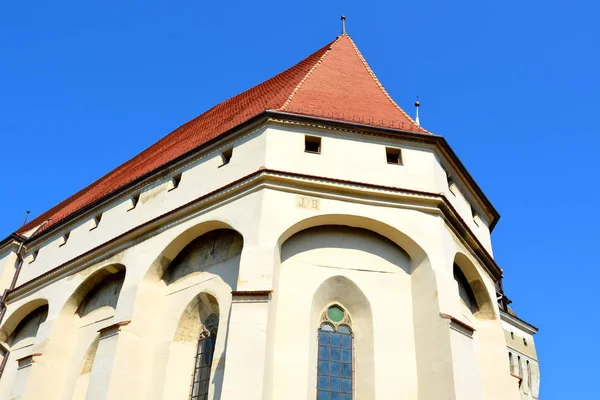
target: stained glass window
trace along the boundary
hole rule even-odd
[[[328,320],[333,323],[326,322],[322,323],[318,335],[318,367],[317,390],[317,400],[353,400],[353,339],[351,330],[349,326],[344,324],[340,325],[335,325],[336,322],[346,322],[347,318],[344,311],[339,306],[332,306],[327,311],[326,315]]]
[[[200,336],[198,343],[190,400],[208,400],[209,387],[212,363],[217,335],[218,318],[215,314],[211,314],[206,320],[204,324],[204,329]]]

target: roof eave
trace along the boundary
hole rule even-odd
[[[537,327],[527,322],[520,318],[515,315],[512,315],[500,309],[500,316],[502,320],[510,324],[515,326],[524,331],[532,335],[536,334],[540,330]]]

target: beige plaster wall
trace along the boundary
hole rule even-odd
[[[358,398],[394,399],[400,392],[405,399],[462,399],[482,392],[485,399],[518,399],[506,358],[506,345],[495,299],[494,282],[466,242],[455,234],[437,209],[393,198],[380,199],[381,192],[342,194],[337,186],[322,189],[304,182],[283,183],[273,182],[217,200],[208,207],[187,210],[153,230],[135,232],[104,252],[82,259],[79,255],[135,227],[264,166],[270,169],[435,192],[447,191],[445,173],[435,151],[381,139],[369,141],[356,135],[336,136],[329,132],[269,125],[236,140],[231,163],[220,168],[216,150],[184,166],[180,187],[171,190],[168,178],[144,188],[135,209],[125,197],[105,206],[100,224],[90,232],[90,216],[74,223],[69,240],[61,246],[61,235],[47,239],[34,263],[26,263],[18,283],[24,284],[72,259],[46,281],[36,281],[10,299],[0,336],[4,343],[18,322],[42,302],[49,303],[48,317],[32,340],[31,352],[40,353],[26,373],[18,374],[15,348],[0,384],[0,394],[16,390],[22,399],[186,399],[189,395],[195,347],[191,339],[201,324],[182,325],[182,318],[199,297],[211,297],[219,314],[219,327],[211,380],[211,399],[315,399],[316,373],[316,334],[321,312],[333,301],[344,305],[352,317],[356,348],[356,389]],[[205,258],[192,256],[175,280],[162,279],[173,261],[193,239],[219,229],[232,229],[242,238],[241,251],[204,266]],[[116,297],[81,317],[76,310],[103,278],[125,269],[125,278]],[[481,312],[472,315],[460,301],[451,268],[457,259],[476,292]],[[303,133],[324,135],[321,155],[304,153]],[[385,161],[385,145],[402,146],[404,165],[388,165]],[[440,314],[446,314],[476,329],[471,338],[459,335]],[[489,241],[489,230],[472,225],[471,213],[455,207],[482,242]],[[467,365],[477,370],[476,378],[460,373]]]
[[[265,167],[271,169],[435,193],[443,193],[487,250],[492,252],[488,222],[474,199],[467,198],[464,184],[454,185],[453,191],[449,189],[445,171],[449,169],[432,147],[417,147],[414,143],[346,132],[269,123],[263,126],[209,149],[163,176],[86,214],[28,249],[18,283],[22,284],[60,265],[109,240],[159,216]],[[305,134],[322,136],[322,154],[304,153],[304,138]],[[403,165],[386,164],[385,146],[401,148]],[[221,166],[221,152],[233,147],[233,156],[229,164]],[[173,190],[171,178],[176,175],[181,175],[179,186]],[[137,205],[132,209],[132,195],[140,196]],[[476,210],[480,217],[473,218],[472,207]],[[101,219],[97,227],[93,220],[100,215]],[[34,251],[38,251],[37,258],[33,258]],[[0,262],[0,267],[7,262]]]

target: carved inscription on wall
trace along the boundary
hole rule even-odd
[[[306,196],[297,196],[296,201],[296,203],[297,207],[302,208],[314,210],[319,210],[320,208],[320,199]]]

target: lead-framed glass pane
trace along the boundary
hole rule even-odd
[[[191,391],[190,400],[208,400],[209,387],[211,371],[217,335],[218,318],[216,323],[214,323],[215,318],[211,314],[205,322],[205,328],[213,328],[209,331],[203,331],[198,342],[195,364]]]
[[[318,368],[317,391],[317,400],[352,400],[353,396],[353,381],[352,366],[353,362],[352,345],[352,333],[349,327],[345,325],[334,328],[331,324],[323,323],[319,329],[318,340]]]

